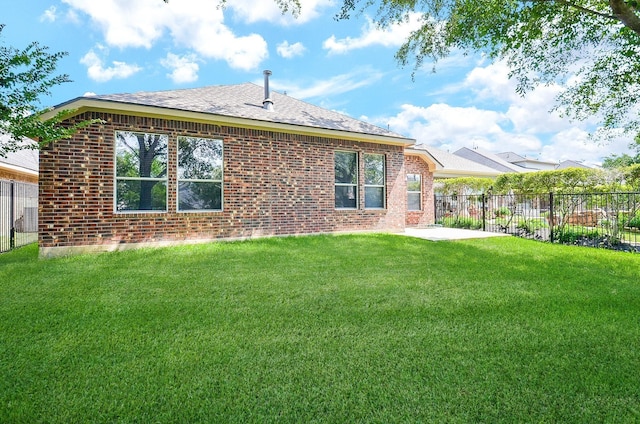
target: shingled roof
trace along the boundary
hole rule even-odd
[[[426,152],[432,159],[436,165],[434,173],[434,178],[450,178],[474,176],[479,177],[495,177],[503,172],[501,172],[473,161],[466,159],[462,157],[434,147],[422,144],[414,147],[413,150]]]
[[[277,92],[270,92],[270,98],[273,103],[273,110],[263,109],[264,92],[261,86],[252,83],[212,86],[198,88],[162,91],[83,96],[58,106],[54,109],[77,108],[83,104],[91,104],[95,107],[106,107],[113,108],[119,105],[134,105],[162,109],[167,113],[174,111],[190,112],[208,115],[213,121],[217,117],[237,118],[250,120],[262,126],[272,124],[282,124],[291,126],[352,133],[394,139],[398,144],[409,145],[414,144],[414,140],[375,125],[361,121],[331,110],[325,109]]]

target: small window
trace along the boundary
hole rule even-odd
[[[381,154],[364,154],[365,190],[365,208],[374,208],[381,209],[385,207],[385,156]]]
[[[142,211],[167,211],[167,153],[168,135],[119,131],[115,134],[116,142],[115,154],[116,158],[116,166],[115,175],[116,182],[115,209],[119,212]]]
[[[335,179],[335,208],[340,209],[356,209],[358,206],[358,156],[356,152],[348,152],[336,151],[334,159]]]
[[[407,174],[407,209],[410,211],[418,211],[422,210],[422,193],[421,174]]]
[[[178,211],[199,211],[222,210],[223,157],[223,145],[222,140],[192,137],[178,137]]]

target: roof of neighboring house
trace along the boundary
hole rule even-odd
[[[531,172],[532,169],[525,168],[508,162],[497,155],[478,148],[471,149],[464,147],[453,153],[456,155],[502,172]]]
[[[501,153],[497,153],[496,155],[501,158],[511,163],[517,162],[519,161],[523,161],[527,160],[527,158],[518,154],[514,152],[505,152]]]
[[[578,168],[584,168],[589,169],[592,167],[583,164],[583,163],[571,160],[567,160],[560,162],[556,167],[556,169]]]
[[[37,177],[39,170],[39,154],[38,150],[30,149],[25,149],[7,153],[5,157],[0,156],[0,169],[5,170],[7,173],[24,175],[30,177]],[[9,134],[0,134],[0,144],[3,144],[11,139]],[[24,143],[27,144],[33,143],[31,140],[25,139]]]
[[[545,170],[554,169],[558,165],[557,162],[547,161],[543,161],[531,158],[524,157],[513,152],[505,152],[496,154],[499,158],[503,159],[508,162],[522,167],[527,168],[539,170]]]
[[[273,103],[273,110],[267,110],[262,106],[266,96],[263,87],[252,83],[233,85],[208,86],[200,88],[87,96],[76,98],[57,106],[54,110],[67,109],[76,109],[76,114],[88,110],[119,111],[123,113],[140,113],[177,119],[190,119],[208,122],[259,128],[269,130],[280,130],[306,134],[336,136],[335,132],[339,132],[341,137],[356,140],[362,140],[364,134],[369,142],[372,137],[377,142],[407,146],[414,144],[414,140],[375,125],[355,119],[343,114],[316,106],[277,92],[271,92],[269,97]]]
[[[434,178],[480,177],[495,177],[503,172],[487,167],[478,163],[434,147],[425,145],[416,145],[414,148],[406,151],[418,151],[426,153],[433,161],[436,165],[434,173]]]

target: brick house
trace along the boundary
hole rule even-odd
[[[167,91],[80,97],[58,106],[53,110],[72,109],[68,122],[99,118],[103,122],[84,129],[70,139],[56,141],[40,152],[39,206],[39,253],[44,257],[136,247],[280,235],[364,231],[401,232],[406,226],[433,223],[432,190],[433,162],[419,152],[408,152],[415,141],[392,132],[269,90],[268,75],[265,71],[265,88],[251,83]]]

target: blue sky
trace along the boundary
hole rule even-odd
[[[2,15],[0,22],[6,24],[0,39],[6,45],[22,49],[32,40],[49,47],[52,52],[65,51],[69,55],[60,61],[58,71],[69,75],[73,82],[54,88],[52,96],[43,99],[43,106],[52,106],[88,93],[105,94],[127,92],[165,90],[253,82],[262,85],[264,68],[272,70],[271,89],[385,127],[423,143],[453,152],[462,147],[479,147],[496,153],[510,151],[533,158],[557,162],[568,159],[597,163],[610,154],[628,153],[629,138],[621,138],[602,145],[587,139],[588,133],[595,128],[595,122],[572,122],[550,113],[560,86],[540,87],[523,98],[516,94],[514,82],[507,78],[509,70],[503,62],[492,63],[479,56],[456,53],[438,63],[434,74],[432,64],[427,64],[412,77],[413,67],[400,68],[393,55],[418,20],[415,15],[407,23],[383,30],[375,27],[367,14],[344,21],[334,20],[342,0],[302,0],[302,13],[297,19],[281,13],[273,0],[228,0],[226,9],[219,9],[217,0],[170,0],[167,5],[160,0],[25,0],[20,2],[0,0]]]

